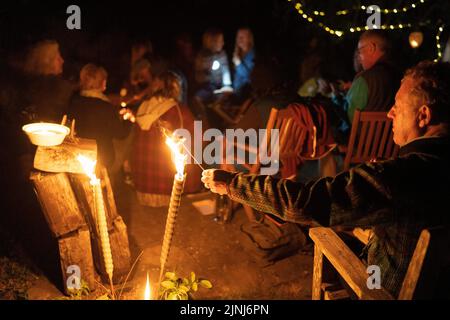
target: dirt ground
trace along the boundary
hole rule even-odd
[[[312,250],[306,250],[268,266],[264,267],[248,253],[241,244],[245,236],[240,230],[240,225],[247,221],[242,209],[237,211],[229,224],[220,224],[214,221],[214,215],[203,215],[193,206],[192,202],[214,198],[211,193],[205,192],[194,195],[184,195],[177,219],[166,271],[176,271],[177,275],[187,278],[192,270],[199,277],[209,279],[213,285],[212,289],[200,288],[194,295],[194,299],[218,299],[222,300],[237,299],[261,300],[282,299],[294,300],[311,299],[312,262]],[[123,291],[122,299],[143,299],[147,271],[152,288],[152,298],[156,297],[157,279],[159,275],[159,260],[168,208],[150,208],[139,205],[132,187],[124,184],[116,188],[116,200],[119,211],[128,227],[130,247],[133,262],[142,253]],[[33,284],[28,293],[28,299],[53,299],[62,297],[61,292],[42,275]],[[120,285],[116,290],[121,289]]]

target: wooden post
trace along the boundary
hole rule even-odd
[[[92,290],[96,285],[96,275],[93,263],[89,233],[85,220],[81,212],[77,202],[68,177],[67,173],[47,173],[32,171],[30,178],[34,185],[42,210],[53,236],[58,243],[63,283],[62,286],[66,294],[70,294],[67,285],[67,280],[71,275],[68,266],[74,266],[80,270],[80,274],[81,280],[85,281]]]
[[[95,140],[77,138],[75,143],[67,140],[67,138],[60,146],[44,147],[39,146],[36,151],[36,154],[34,160],[34,168],[42,171],[58,173],[62,172],[73,173],[84,173],[83,169],[77,158],[78,155],[83,155],[93,160],[97,159],[97,148]]]
[[[95,140],[73,138],[56,147],[38,147],[36,153],[33,166],[40,171],[32,171],[30,178],[33,183],[45,217],[54,237],[58,242],[65,292],[68,293],[66,282],[71,275],[66,268],[72,266],[78,266],[81,272],[81,277],[92,289],[96,287],[97,272],[101,275],[103,280],[108,280],[103,259],[92,190],[89,179],[85,174],[77,157],[83,155],[92,159],[97,159],[97,148]],[[129,272],[130,264],[130,254],[128,237],[126,225],[118,214],[109,178],[105,168],[99,167],[97,174],[101,180],[103,197],[114,267],[114,282],[120,281]]]
[[[129,272],[131,255],[129,248],[129,244],[127,228],[121,217],[118,215],[113,193],[107,173],[106,169],[100,169],[102,186],[102,192],[105,205],[107,223],[112,254],[114,267],[113,282],[118,282]],[[95,215],[92,187],[87,176],[76,174],[71,174],[70,180],[82,213],[88,223],[91,234],[92,242],[92,251],[96,268],[104,281],[108,280],[102,254],[100,238],[97,226],[97,219]]]
[[[85,281],[92,291],[96,286],[96,278],[97,276],[94,267],[93,258],[90,252],[91,245],[90,238],[90,234],[88,229],[85,227],[66,235],[58,240],[58,244],[60,253],[61,269],[63,277],[64,291],[65,289],[66,294],[70,294],[68,287],[68,281],[70,276],[74,275],[69,267],[74,266],[79,268],[81,280]]]
[[[312,293],[312,300],[321,300],[321,286],[322,282],[323,260],[323,254],[320,249],[316,244],[314,247],[314,259],[313,272]]]
[[[66,234],[77,230],[86,225],[85,221],[80,211],[69,180],[66,173],[51,174],[33,171],[30,176],[33,183],[45,217],[54,237],[58,238]]]

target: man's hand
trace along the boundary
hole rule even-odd
[[[212,192],[217,193],[221,195],[225,195],[227,194],[227,190],[226,177],[232,173],[223,170],[211,169],[208,170],[204,170],[202,173],[202,177],[201,180],[204,184],[206,188],[211,190]]]

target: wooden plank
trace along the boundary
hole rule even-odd
[[[131,255],[129,245],[129,241],[128,237],[127,228],[122,218],[119,215],[114,221],[113,225],[113,229],[109,236],[114,267],[114,271],[113,280],[116,283],[123,281],[130,270],[131,264]]]
[[[95,271],[91,249],[90,231],[86,228],[78,230],[63,237],[58,240],[58,245],[60,254],[61,268],[63,281],[64,293],[69,294],[67,283],[68,278],[73,274],[73,271],[68,273],[70,266],[77,266],[79,267],[81,279],[85,281],[92,291],[96,286],[96,278],[98,277]]]
[[[364,122],[363,121],[362,126],[360,133],[359,131],[358,144],[355,157],[353,161],[360,162],[362,162],[362,156],[363,148],[364,146],[367,142],[366,138],[369,125],[369,122]]]
[[[312,289],[312,300],[321,300],[321,287],[322,283],[323,261],[323,254],[319,246],[315,245],[314,250],[313,274]]]
[[[391,300],[392,296],[384,289],[376,289],[372,290],[368,289],[367,284],[368,275],[364,265],[336,234],[332,229],[321,227],[316,228],[311,228],[309,234],[315,245],[315,254],[320,251],[330,262],[337,271],[343,278],[347,282],[350,287],[360,299],[377,300]]]
[[[371,236],[372,236],[372,229],[366,229],[358,228],[354,228],[352,232],[353,236],[355,236],[358,240],[367,245]]]
[[[83,155],[93,160],[97,159],[97,146],[95,140],[77,138],[76,142],[72,142],[67,139],[59,146],[49,147],[39,147],[37,148],[34,160],[34,168],[43,171],[57,173],[61,172],[74,173],[84,173],[80,163],[77,158],[78,155]]]
[[[377,122],[371,121],[366,123],[370,124],[369,125],[369,130],[366,140],[362,157],[363,161],[367,161],[370,160],[370,156],[369,153],[373,143],[374,133]]]
[[[340,289],[342,290],[332,291],[324,291],[324,300],[348,300],[350,299],[350,295],[349,294],[345,289]]]
[[[31,171],[30,178],[33,184],[44,215],[51,231],[54,237],[58,238],[66,234],[74,231],[86,225],[83,215],[81,213],[68,177],[66,173],[46,173]]]
[[[387,140],[390,135],[390,134],[392,131],[390,129],[390,124],[389,122],[385,122],[385,125],[382,138],[379,147],[377,155],[378,158],[380,158],[384,157],[384,152]]]
[[[122,277],[128,273],[130,265],[130,254],[127,228],[117,211],[113,193],[109,179],[107,175],[106,169],[100,169],[102,185],[102,192],[105,205],[107,223],[114,266],[113,281],[116,282],[120,281]],[[98,232],[97,223],[92,190],[88,177],[84,175],[79,175],[71,174],[71,180],[77,199],[80,204],[80,209],[88,222],[92,240],[92,251],[96,268],[104,281],[107,283],[107,275],[102,254],[100,237]]]
[[[407,270],[398,299],[401,300],[412,300],[420,275],[424,261],[430,242],[430,234],[428,230],[423,230],[421,233],[414,252]]]
[[[378,121],[373,124],[376,126],[376,131],[374,136],[374,140],[372,145],[372,149],[370,154],[370,158],[376,158],[378,150],[382,132],[384,122]]]
[[[344,161],[344,167],[343,165],[344,170],[346,170],[350,169],[350,164],[351,166],[355,145],[356,139],[358,131],[360,125],[360,121],[361,111],[357,109],[354,114],[354,117],[352,123],[352,127],[350,136],[347,150],[346,155]]]

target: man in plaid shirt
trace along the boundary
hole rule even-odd
[[[450,64],[439,62],[422,62],[406,72],[396,96],[394,105],[387,115],[393,120],[394,141],[401,147],[398,158],[371,163],[365,163],[343,172],[334,177],[323,178],[303,184],[273,177],[233,173],[221,170],[208,170],[204,171],[202,180],[211,191],[221,194],[227,194],[232,200],[249,205],[258,210],[276,215],[287,221],[308,225],[315,223],[326,226],[372,227],[374,232],[367,246],[368,254],[368,264],[380,266],[382,286],[397,297],[408,266],[422,229],[433,226],[449,224],[450,167],[448,163],[450,148],[448,129],[450,118]]]

